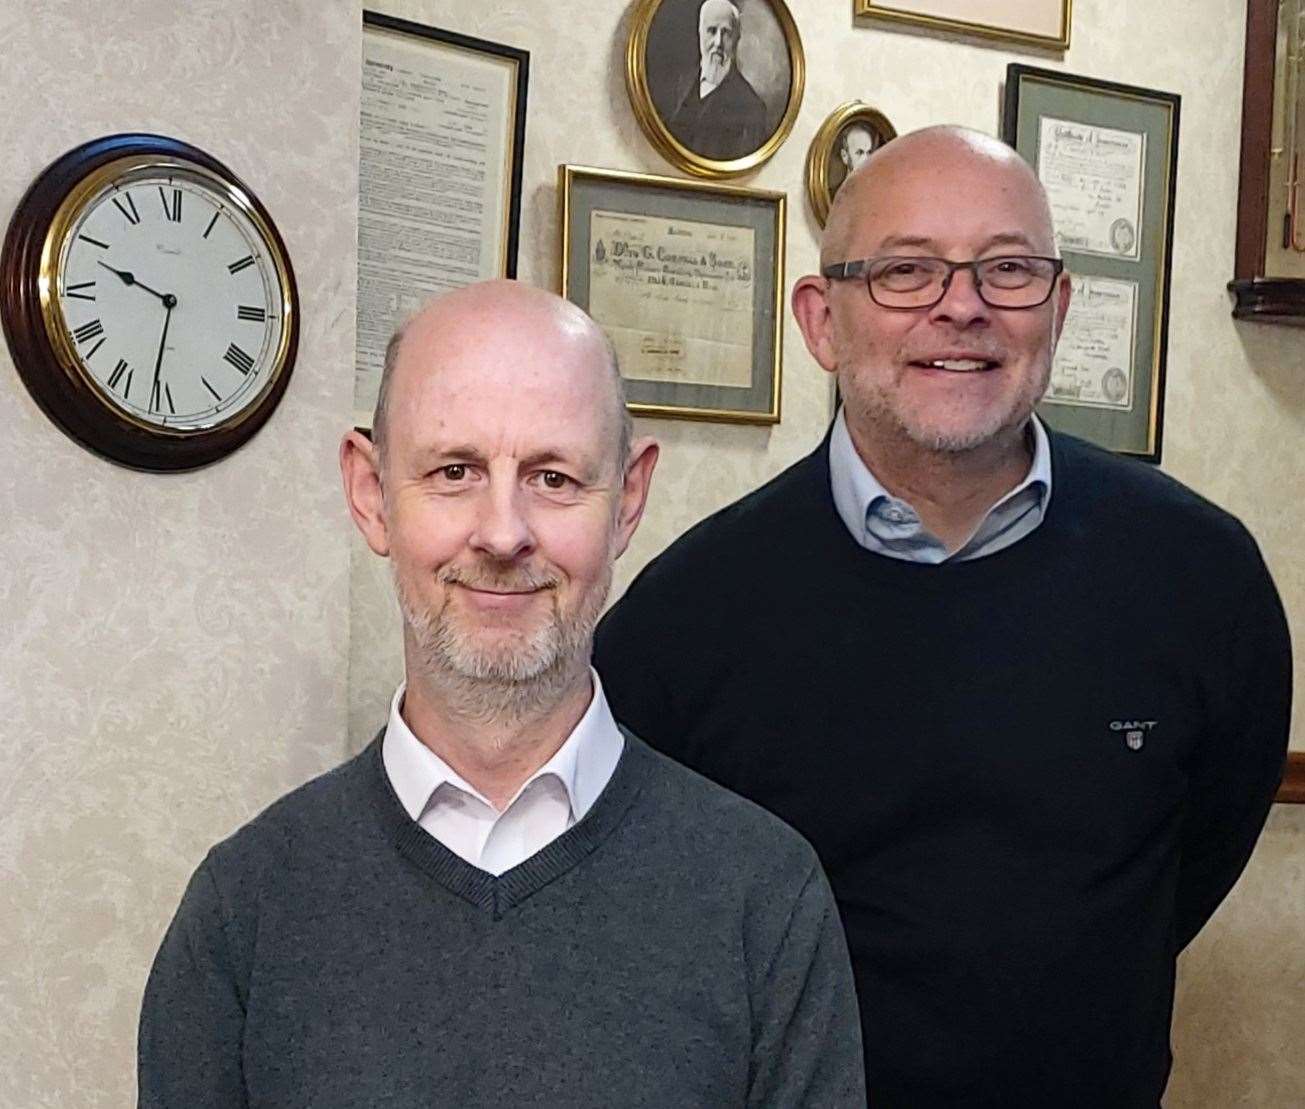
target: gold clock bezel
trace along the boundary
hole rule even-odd
[[[223,427],[235,428],[256,413],[261,398],[275,386],[290,350],[290,342],[297,312],[294,288],[285,254],[266,221],[239,184],[203,166],[175,157],[146,154],[120,157],[95,168],[70,190],[55,212],[43,244],[40,259],[39,284],[41,312],[55,353],[66,372],[76,375],[108,409],[142,429],[182,439]],[[170,427],[143,419],[111,402],[77,353],[58,295],[66,242],[92,202],[111,187],[162,173],[199,182],[250,221],[275,269],[282,324],[279,341],[260,389],[229,417],[198,426]]]

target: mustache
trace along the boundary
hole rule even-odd
[[[556,588],[561,583],[557,576],[546,571],[525,566],[494,565],[490,562],[470,566],[448,567],[438,575],[438,580],[445,584],[457,584],[470,588],[486,590],[518,592]]]
[[[900,348],[898,353],[901,361],[928,361],[948,356],[939,352],[941,348],[945,348],[949,345],[944,341],[935,340],[931,342],[910,343]],[[992,361],[1004,363],[1008,360],[1007,353],[1001,345],[990,341],[968,339],[961,343],[951,344],[964,348],[966,356]]]

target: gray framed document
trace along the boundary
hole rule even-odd
[[[1047,423],[1115,451],[1159,463],[1161,455],[1169,293],[1180,98],[1172,94],[1013,64],[1008,66],[1002,134],[1035,168],[1048,194],[1059,247],[1071,276],[1072,298],[1040,413]]]
[[[360,137],[357,318],[354,422],[369,430],[387,343],[394,329],[432,294],[484,279],[515,276],[529,57],[523,50],[364,11]]]
[[[616,349],[631,411],[641,415],[738,423],[773,424],[780,419],[783,270],[786,224],[785,193],[576,166],[559,166],[562,230],[562,295],[588,312],[605,331]]]

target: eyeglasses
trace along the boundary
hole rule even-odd
[[[1028,309],[1038,307],[1047,301],[1064,266],[1063,260],[1049,257],[1009,255],[956,263],[943,258],[890,256],[834,264],[821,268],[822,277],[837,280],[864,277],[870,297],[879,306],[892,309],[917,309],[933,307],[943,299],[957,270],[969,270],[980,298],[991,307],[1003,309]]]

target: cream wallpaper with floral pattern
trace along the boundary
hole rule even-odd
[[[147,967],[188,876],[210,846],[286,790],[357,749],[380,725],[401,664],[387,568],[352,539],[335,472],[335,445],[351,410],[360,4],[341,0],[120,0],[115,4],[0,4],[4,220],[42,166],[80,141],[117,130],[157,130],[201,145],[244,175],[277,220],[297,269],[305,316],[298,368],[281,408],[255,440],[227,461],[195,474],[163,477],[121,471],[74,446],[41,415],[0,351],[0,415],[12,446],[0,485],[0,978],[0,1108],[128,1105],[134,1097],[134,1028]],[[1176,6],[1076,0],[1073,46],[1065,58],[852,22],[851,0],[789,0],[807,48],[808,88],[797,126],[778,156],[744,181],[790,193],[787,283],[815,266],[816,232],[801,189],[804,150],[827,112],[852,97],[870,101],[902,131],[943,120],[996,131],[1004,66],[1013,59],[1181,93],[1183,99],[1164,468],[1241,516],[1260,539],[1288,607],[1297,642],[1305,641],[1305,333],[1231,323],[1223,287],[1232,266],[1244,7],[1238,0],[1200,0]],[[1278,809],[1239,888],[1181,962],[1169,1106],[1298,1106],[1305,1089],[1305,809]],[[628,0],[385,0],[380,11],[523,47],[532,52],[519,275],[534,284],[557,284],[556,166],[560,161],[671,174],[637,129],[622,81]],[[648,516],[618,575],[617,588],[688,525],[749,490],[815,446],[830,415],[830,388],[785,320],[783,422],[771,430],[643,420],[665,448]]]

